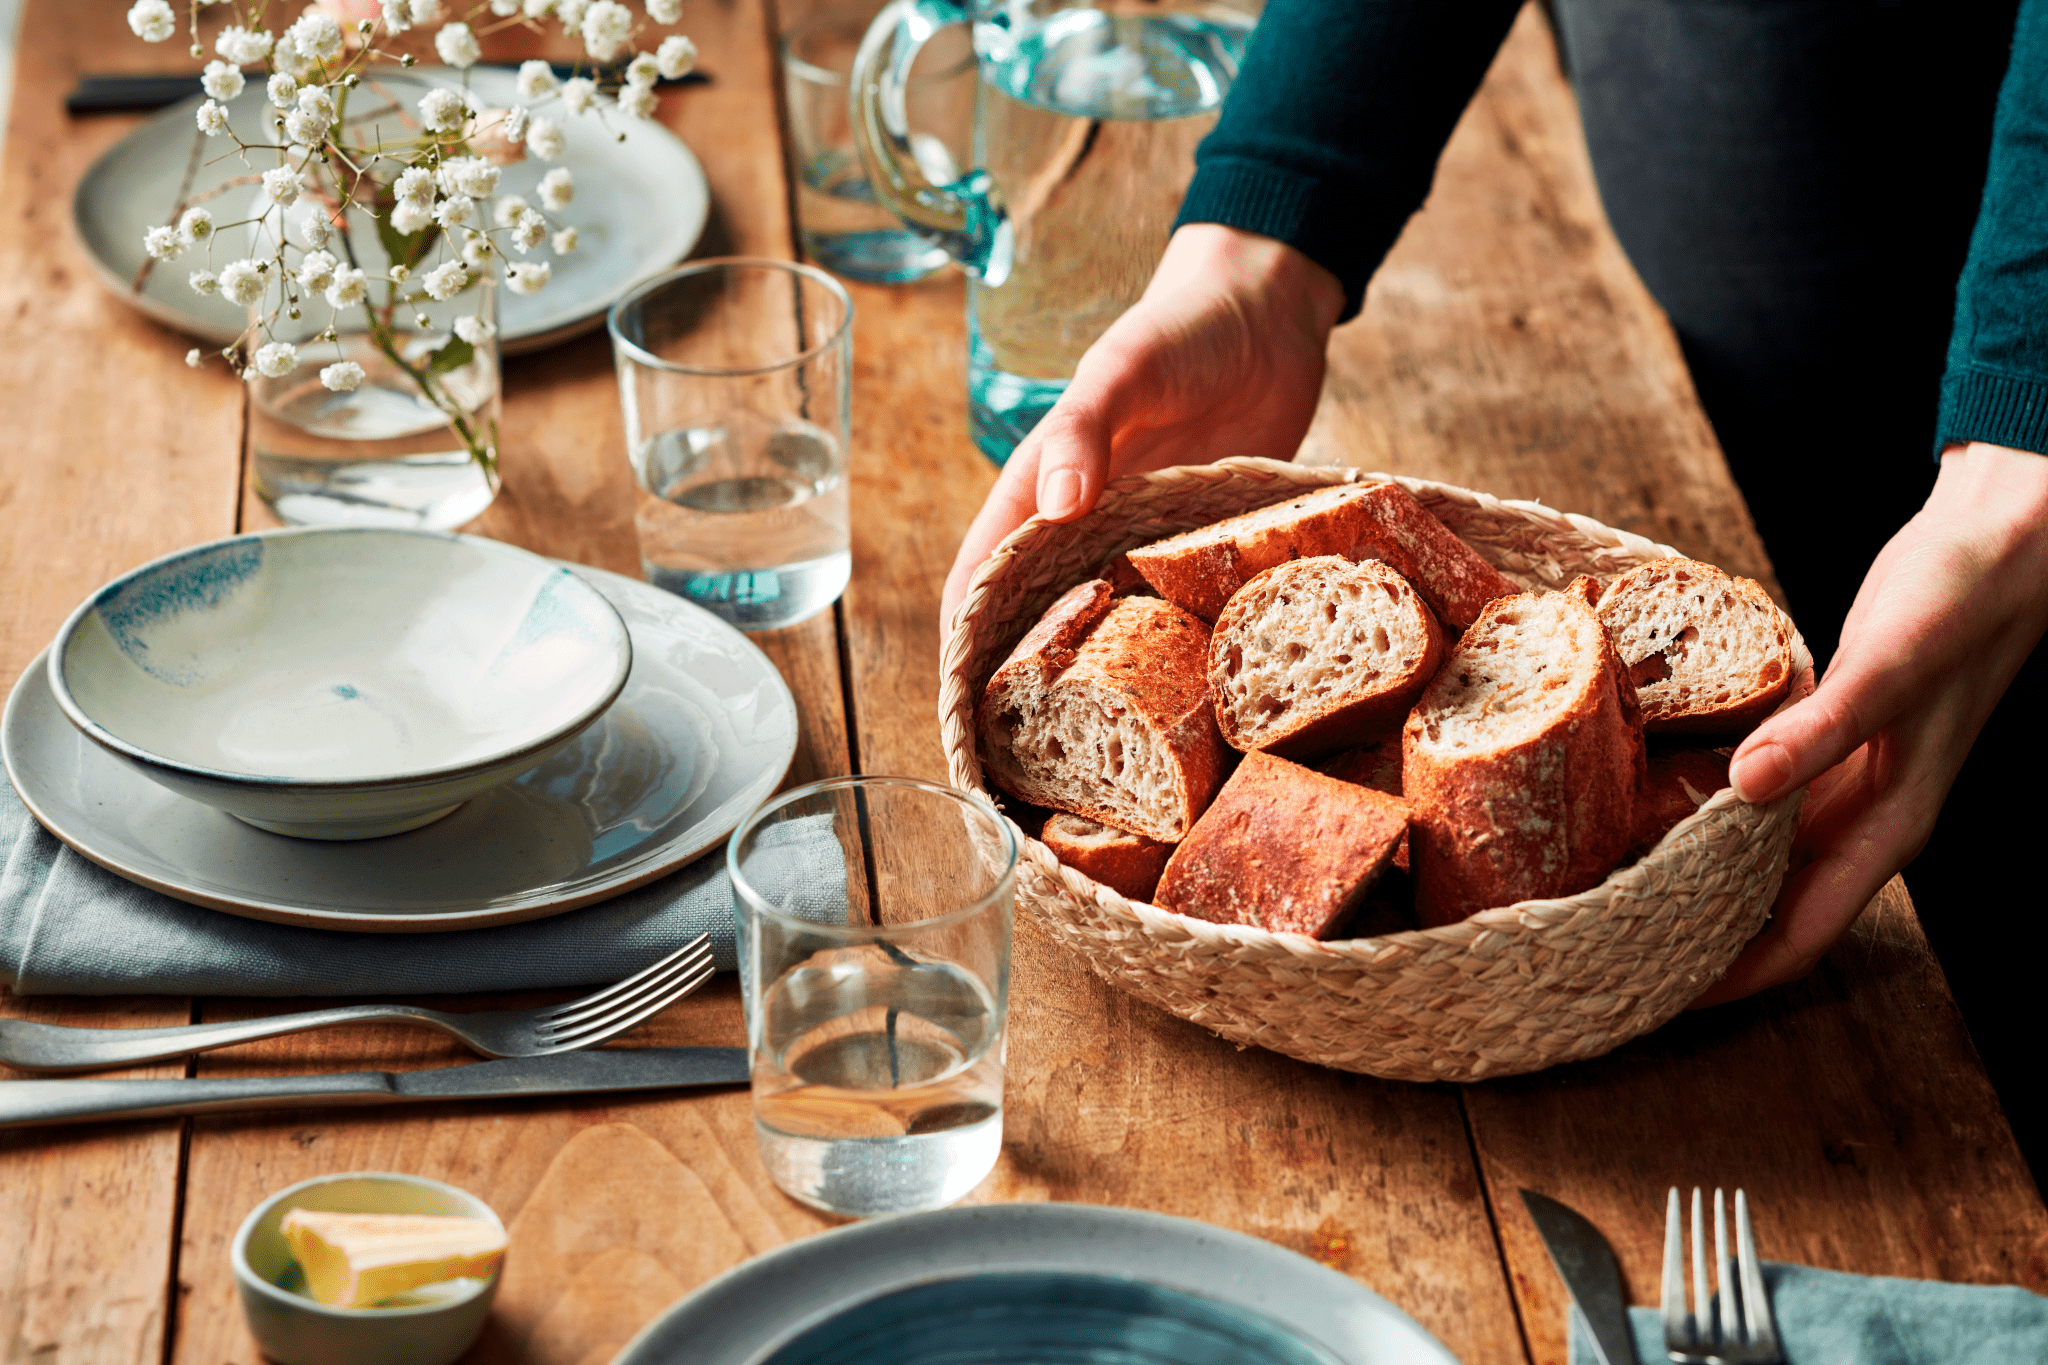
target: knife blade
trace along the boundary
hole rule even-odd
[[[1593,1224],[1567,1206],[1525,1188],[1519,1192],[1553,1262],[1588,1330],[1601,1365],[1638,1365],[1619,1269],[1611,1248]]]
[[[55,1079],[0,1082],[0,1129],[96,1120],[335,1105],[365,1105],[667,1089],[746,1084],[750,1076],[746,1051],[740,1048],[690,1047],[594,1050],[531,1058],[488,1061],[414,1072],[365,1072],[304,1076],[156,1079]]]

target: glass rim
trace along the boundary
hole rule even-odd
[[[918,778],[904,776],[853,774],[822,779],[771,796],[739,823],[726,844],[726,865],[733,891],[755,913],[784,926],[860,941],[948,926],[985,912],[1013,888],[1022,849],[1017,831],[988,798],[979,793]],[[1003,841],[1007,857],[989,892],[958,908],[899,926],[820,923],[778,910],[743,876],[738,851],[771,814],[797,801],[828,792],[867,787],[900,787],[948,798],[987,817]]]
[[[851,82],[852,71],[841,72],[822,66],[799,55],[796,50],[798,40],[833,28],[858,36],[855,31],[865,32],[872,22],[849,21],[841,16],[823,13],[802,20],[783,34],[776,47],[785,70],[812,84],[845,87]],[[911,76],[909,84],[915,86],[954,79],[979,66],[979,54],[971,48],[966,56],[946,69]]]
[[[807,364],[847,339],[853,322],[853,303],[845,288],[829,274],[810,265],[771,257],[730,256],[705,258],[676,265],[636,282],[607,309],[605,327],[614,347],[640,365],[665,372],[712,378],[742,378],[774,373]],[[664,360],[622,334],[619,321],[623,311],[661,287],[687,277],[740,267],[771,270],[798,276],[826,287],[843,309],[839,322],[828,338],[784,359],[754,366],[720,367],[697,366]]]

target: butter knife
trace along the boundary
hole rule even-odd
[[[741,1048],[689,1047],[592,1050],[532,1058],[499,1060],[411,1072],[361,1072],[310,1076],[158,1079],[43,1079],[0,1082],[0,1129],[85,1121],[317,1106],[364,1105],[744,1085],[750,1079],[747,1053]]]
[[[1607,1242],[1591,1223],[1565,1205],[1524,1188],[1519,1194],[1572,1298],[1575,1308],[1584,1320],[1601,1365],[1638,1365],[1618,1264]]]

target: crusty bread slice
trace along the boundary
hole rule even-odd
[[[984,766],[990,782],[1022,800],[1066,811],[1166,842],[1179,841],[1207,805],[1226,775],[1233,756],[1215,728],[1205,676],[1209,632],[1204,624],[1168,602],[1148,597],[1117,598],[1107,581],[1093,580],[1076,587],[1056,601],[991,678],[976,716]]]
[[[1259,574],[1231,598],[1218,619],[1210,643],[1208,677],[1218,725],[1227,743],[1240,750],[1260,750],[1304,761],[1365,740],[1397,723],[1436,671],[1443,654],[1442,629],[1406,579],[1383,563],[1322,556],[1289,562]]]
[[[1040,838],[1061,862],[1134,901],[1150,901],[1175,845],[1111,827],[1078,815],[1057,811],[1045,823]]]
[[[1206,813],[1169,859],[1154,899],[1162,907],[1209,921],[1324,937],[1341,924],[1389,862],[1407,824],[1407,809],[1401,799],[1337,780],[1268,754],[1248,754]]]
[[[1507,598],[1491,603],[1455,647],[1405,723],[1402,788],[1412,810],[1410,852],[1419,919],[1428,926],[1455,922],[1483,909],[1534,898],[1567,895],[1596,885],[1623,859],[1633,840],[1636,796],[1646,767],[1640,717],[1626,672],[1592,609],[1574,594],[1555,593]]]
[[[1791,624],[1758,584],[1693,559],[1666,558],[1635,567],[1612,582],[1599,600],[1598,614],[1636,685],[1646,730],[1727,735],[1747,733],[1781,702],[1792,683]]]
[[[1402,738],[1400,729],[1393,729],[1362,745],[1343,751],[1318,765],[1318,771],[1335,778],[1397,797],[1404,796],[1401,784]],[[1391,866],[1405,875],[1410,869],[1410,853],[1405,832],[1392,859]]]
[[[1648,751],[1645,781],[1638,799],[1634,847],[1645,852],[1715,794],[1729,785],[1730,752],[1707,749],[1658,747]]]
[[[1334,485],[1275,506],[1259,509],[1129,551],[1129,562],[1165,597],[1207,621],[1215,621],[1230,598],[1256,575],[1290,560],[1332,555],[1352,560],[1381,559],[1410,581],[1436,615],[1455,630],[1468,625],[1487,601],[1520,591],[1397,484]]]

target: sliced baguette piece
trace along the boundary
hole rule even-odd
[[[1404,726],[1402,788],[1411,807],[1410,854],[1419,919],[1430,927],[1459,921],[1482,909],[1574,893],[1596,885],[1625,857],[1633,842],[1636,798],[1646,765],[1638,707],[1625,670],[1592,609],[1572,593],[1518,595],[1491,603],[1453,649]]]
[[[1758,583],[1699,561],[1673,557],[1640,565],[1611,582],[1599,600],[1598,614],[1636,685],[1646,731],[1735,735],[1747,733],[1781,702],[1792,683],[1791,625]]]
[[[976,715],[983,761],[990,782],[1023,801],[1065,811],[1165,842],[1182,839],[1222,783],[1234,756],[1216,731],[1205,676],[1209,630],[1200,621],[1160,598],[1117,598],[1108,582],[1091,579],[1058,599],[991,678]]]
[[[1401,800],[1262,753],[1248,755],[1205,814],[1169,859],[1154,898],[1161,907],[1213,922],[1246,925],[1321,938],[1340,926],[1388,864],[1407,826],[1407,808]]]
[[[1250,512],[1129,551],[1129,562],[1161,595],[1208,621],[1215,621],[1230,598],[1256,575],[1290,560],[1332,555],[1352,560],[1381,559],[1407,578],[1445,625],[1463,630],[1488,600],[1520,591],[1397,484],[1335,485],[1277,505]]]
[[[1174,845],[1135,834],[1070,813],[1056,812],[1047,819],[1039,837],[1061,862],[1134,901],[1150,901]]]
[[[1638,799],[1634,845],[1645,852],[1719,791],[1729,786],[1730,750],[1655,747],[1648,751],[1645,781]]]
[[[1218,619],[1210,642],[1208,680],[1219,729],[1230,746],[1306,761],[1361,742],[1399,722],[1439,666],[1443,653],[1442,628],[1405,578],[1383,563],[1323,556],[1286,563],[1259,574],[1231,598]]]
[[[1318,765],[1318,771],[1335,778],[1397,797],[1401,796],[1402,737],[1400,729],[1393,729],[1365,744],[1339,753]],[[1404,875],[1410,870],[1410,854],[1405,832],[1390,865]]]

